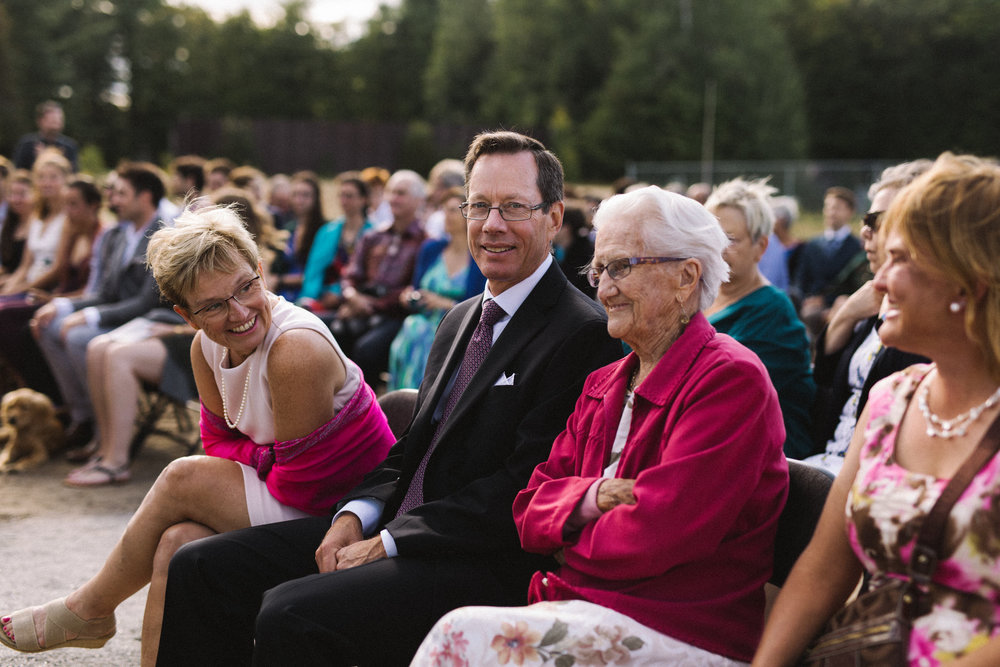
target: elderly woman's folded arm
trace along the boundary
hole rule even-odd
[[[762,410],[758,400],[732,400],[731,396],[746,396],[749,390],[767,379],[759,373],[741,371],[740,362],[723,364],[701,378],[697,386],[684,388],[682,415],[663,432],[664,442],[646,444],[660,449],[659,463],[640,472],[634,485],[635,505],[620,504],[586,525],[572,543],[566,541],[563,528],[567,519],[596,478],[574,476],[574,470],[559,469],[555,462],[573,459],[568,453],[578,446],[570,432],[564,433],[554,444],[552,457],[535,471],[528,488],[518,499],[514,508],[525,549],[548,552],[564,546],[567,564],[578,571],[606,579],[628,579],[657,576],[675,566],[710,556],[733,529],[741,513],[730,508],[742,508],[757,488],[766,461],[769,442],[779,447],[784,437],[781,422],[769,419],[776,411]],[[655,551],[656,559],[647,557]]]

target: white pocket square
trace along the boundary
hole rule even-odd
[[[496,382],[493,386],[513,386],[515,382],[515,375],[513,372],[509,377],[504,372]]]

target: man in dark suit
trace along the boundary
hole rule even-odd
[[[59,103],[52,100],[48,100],[41,103],[36,107],[35,116],[38,132],[25,135],[19,139],[14,151],[13,158],[14,165],[18,169],[31,170],[37,157],[44,149],[58,149],[71,163],[74,172],[78,171],[78,145],[73,139],[62,134],[64,127],[65,120],[63,108]]]
[[[825,194],[823,211],[824,233],[812,239],[802,248],[790,286],[790,293],[799,304],[799,314],[807,326],[813,340],[828,320],[831,306],[837,296],[853,293],[866,279],[867,261],[859,239],[851,233],[850,223],[856,211],[856,199],[852,190],[841,187],[830,187]]]
[[[165,186],[157,168],[153,164],[133,163],[119,168],[109,204],[121,222],[99,238],[95,251],[97,258],[87,292],[81,297],[55,299],[38,310],[30,324],[58,385],[71,418],[67,444],[71,449],[86,445],[93,434],[93,409],[89,396],[86,373],[86,348],[90,340],[144,314],[159,304],[159,293],[151,272],[146,266],[145,256],[149,237],[157,228],[157,207],[165,192]]]
[[[512,498],[524,486],[533,468],[547,457],[554,438],[562,430],[589,372],[621,356],[621,345],[607,337],[605,314],[567,281],[549,253],[564,211],[562,169],[557,159],[537,141],[509,131],[478,135],[465,160],[471,254],[488,280],[485,293],[458,305],[443,319],[431,349],[413,420],[384,462],[350,493],[333,522],[322,518],[267,525],[211,537],[183,547],[172,560],[168,580],[158,664],[281,664],[406,665],[431,625],[448,610],[470,604],[522,605],[531,573],[552,563],[521,551],[511,513]]]

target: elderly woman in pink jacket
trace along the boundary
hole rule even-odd
[[[700,311],[712,303],[728,272],[722,254],[727,242],[716,219],[696,202],[652,186],[607,200],[596,213],[597,240],[589,277],[608,313],[608,332],[633,348],[630,356],[591,374],[564,431],[514,503],[513,512],[525,551],[554,555],[559,567],[534,575],[525,609],[463,608],[443,617],[425,640],[413,664],[499,664],[554,660],[569,664],[674,664],[739,665],[751,659],[763,627],[764,585],[771,572],[777,521],[787,495],[788,473],[781,447],[785,436],[777,396],[757,356],[729,337],[716,332]]]

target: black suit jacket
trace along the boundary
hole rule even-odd
[[[73,299],[74,310],[94,306],[100,314],[100,326],[111,328],[119,326],[146,313],[160,304],[160,295],[151,270],[146,265],[146,254],[149,238],[159,227],[158,222],[151,225],[127,260],[122,256],[125,251],[128,239],[124,222],[105,232],[100,243],[96,293]]]
[[[877,316],[872,316],[856,329],[844,347],[838,351],[828,354],[824,352],[827,329],[825,327],[817,339],[814,367],[814,378],[818,388],[816,408],[814,412],[814,454],[825,451],[826,444],[833,436],[844,406],[851,394],[849,379],[849,367],[851,358],[878,322]],[[929,363],[926,357],[883,346],[876,355],[869,373],[864,382],[855,417],[859,416],[867,402],[870,390],[876,382],[915,363]]]
[[[865,266],[862,244],[857,237],[850,235],[845,237],[833,254],[827,255],[824,238],[820,236],[812,239],[802,248],[795,273],[791,278],[791,289],[799,299],[816,295],[822,295],[829,306],[837,295],[852,293],[861,284],[856,284],[851,275],[840,275],[846,266],[854,260]]]
[[[394,518],[419,463],[428,448],[436,426],[432,417],[449,381],[460,362],[481,314],[481,294],[456,306],[444,318],[432,344],[412,423],[381,464],[343,501],[371,496],[386,502],[382,522],[395,541],[400,556],[468,555],[525,573],[538,568],[538,558],[521,551],[510,507],[517,492],[524,488],[535,466],[547,458],[553,441],[564,428],[588,374],[622,356],[621,343],[608,337],[604,310],[568,283],[555,261],[507,325],[450,415],[426,469],[424,480],[424,504],[398,518]],[[503,373],[516,379],[512,386],[494,386]]]

